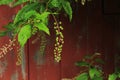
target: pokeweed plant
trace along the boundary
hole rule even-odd
[[[86,55],[81,61],[77,61],[75,64],[75,65],[80,67],[82,69],[78,75],[73,78],[73,80],[116,80],[120,78],[120,71],[118,71],[118,70],[113,73],[108,75],[109,76],[105,76],[105,73],[102,69],[103,64],[104,66],[104,61],[102,60],[100,56],[102,55],[100,53],[96,53],[92,55]]]
[[[28,39],[32,37],[34,35],[39,33],[39,35],[38,37],[44,37],[43,41],[44,39],[45,41],[45,37],[43,36],[48,35],[50,36],[50,31],[48,25],[49,22],[50,24],[49,17],[50,16],[52,16],[54,20],[54,27],[56,34],[56,40],[54,52],[54,58],[56,62],[60,62],[61,58],[61,54],[64,41],[64,37],[62,31],[63,29],[62,22],[57,19],[57,15],[58,17],[60,13],[64,11],[68,16],[70,21],[72,20],[72,9],[70,0],[1,0],[0,3],[0,5],[7,5],[11,7],[14,7],[22,5],[21,9],[19,10],[18,11],[14,18],[12,22],[10,22],[6,25],[3,27],[7,29],[3,31],[0,31],[0,36],[6,36],[7,34],[11,34],[12,36],[11,45],[14,43],[15,40],[19,40],[18,41],[21,47],[24,47]],[[5,54],[1,55],[0,57],[4,57]],[[42,47],[43,52],[45,48],[46,47]],[[7,48],[9,48],[8,46]]]
[[[83,68],[79,75],[78,74],[75,78],[75,80],[103,80],[103,74],[102,70],[101,65],[97,64],[98,63],[103,64],[104,62],[99,58],[95,58],[98,56],[100,56],[100,53],[96,53],[93,55],[86,55],[82,60],[75,63],[75,65],[80,67]]]

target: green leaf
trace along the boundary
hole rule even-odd
[[[48,17],[50,13],[51,12],[44,12],[39,15],[36,15],[36,19],[40,19],[38,20],[43,21],[41,22],[47,25],[48,23]]]
[[[41,18],[44,18],[42,19],[49,17],[47,16],[51,13],[49,12],[44,12],[41,14]]]
[[[6,35],[7,33],[7,31],[0,31],[0,37],[2,37]]]
[[[120,71],[118,74],[118,78],[120,78]]]
[[[109,74],[108,80],[116,80],[117,79],[117,75],[114,73],[110,75]]]
[[[3,27],[11,31],[11,29],[12,31],[15,27],[13,23],[9,23],[5,26]]]
[[[49,16],[50,12],[44,12],[40,15],[40,19],[42,22],[46,22],[44,21],[48,18],[48,14]]]
[[[0,5],[7,5],[12,2],[14,1],[12,0],[0,0]]]
[[[93,79],[95,75],[96,69],[95,68],[91,68],[89,71],[90,78]]]
[[[43,31],[49,35],[50,35],[49,28],[43,23],[35,23],[34,26],[36,26],[39,30]]]
[[[14,6],[16,6],[22,4],[26,2],[28,2],[28,0],[17,0],[17,2],[15,2]]]
[[[102,76],[102,71],[101,70],[94,67],[93,67],[89,69],[89,74],[91,79],[95,76],[99,77]]]
[[[95,68],[90,68],[89,73],[91,79],[92,79],[96,76],[100,77],[102,74],[100,71]]]
[[[88,80],[89,76],[88,77],[88,73],[83,73],[79,75],[76,77],[76,80]]]
[[[69,1],[62,0],[62,5],[66,13],[66,15],[67,13],[71,22],[72,19],[72,8]]]
[[[90,80],[104,80],[103,76],[94,76],[93,79]]]
[[[48,8],[53,12],[60,12],[61,11],[63,6],[62,5],[61,0],[50,0],[49,5],[48,3]]]
[[[25,14],[30,11],[35,9],[38,8],[38,3],[31,3],[33,4],[28,4],[26,5],[20,10],[19,11],[15,17],[14,22],[14,24],[18,23],[18,22],[26,20],[25,18]]]
[[[59,7],[60,5],[60,1],[58,0],[51,0],[50,5],[51,3],[51,6],[55,7]]]
[[[28,25],[23,26],[18,34],[18,40],[21,46],[23,47],[27,41],[31,36],[31,25],[27,24]]]
[[[44,4],[41,4],[40,7],[40,13],[43,13],[44,12],[46,8]]]
[[[41,15],[34,10],[30,10],[30,11],[25,13],[24,20],[28,20],[29,18],[33,16],[36,17],[37,15],[37,17]]]
[[[16,27],[14,31],[12,32],[15,34],[20,33],[18,32],[22,29],[20,27]]]
[[[84,61],[79,61],[74,64],[77,66],[82,66],[89,67],[89,63],[88,63]]]
[[[0,34],[1,37],[7,35],[8,35],[14,32],[15,26],[14,27],[13,23],[9,23],[3,27],[7,29],[5,31],[1,31]]]

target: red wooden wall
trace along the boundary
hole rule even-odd
[[[8,51],[8,52],[5,56],[0,59],[0,80],[60,80],[63,78],[71,78],[78,74],[80,69],[74,65],[75,62],[79,60],[86,54],[91,54],[97,52],[102,53],[103,55],[103,59],[104,59],[106,63],[103,67],[103,68],[107,73],[111,73],[114,69],[114,55],[115,53],[119,53],[119,45],[117,45],[116,41],[118,41],[119,43],[120,38],[118,34],[120,33],[119,28],[116,26],[120,26],[118,21],[119,19],[117,16],[113,15],[104,15],[102,12],[101,0],[91,1],[87,6],[81,6],[79,2],[77,6],[76,4],[73,5],[74,9],[73,17],[73,21],[70,23],[67,18],[62,15],[60,19],[63,23],[64,29],[63,33],[65,37],[65,41],[62,54],[62,61],[59,63],[54,62],[53,54],[54,36],[50,36],[48,42],[44,57],[40,56],[40,63],[42,64],[37,65],[37,59],[36,55],[39,51],[38,52],[40,41],[39,39],[36,44],[32,44],[32,42],[36,36],[32,37],[28,42],[26,45],[25,49],[24,62],[22,65],[17,66],[16,63],[17,59],[17,55],[16,51],[18,46],[14,46],[14,49]],[[4,29],[1,27],[3,26],[12,20],[13,15],[17,12],[18,8],[10,8],[6,6],[0,6],[0,29]],[[4,38],[0,38],[0,50],[1,52],[5,44],[9,44],[9,38],[7,37],[2,37]]]

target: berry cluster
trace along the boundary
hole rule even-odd
[[[20,48],[17,47],[17,58],[16,65],[18,66],[22,64],[22,54]]]
[[[12,39],[9,39],[9,43],[4,45],[0,48],[0,58],[2,58],[10,51],[14,49],[12,48],[16,45],[15,44],[16,39],[10,40]]]
[[[32,35],[34,35],[38,32],[38,28],[34,26],[32,28]]]
[[[60,21],[61,22],[56,23],[58,22],[54,22],[54,27],[56,34],[56,42],[54,46],[55,46],[54,51],[54,58],[56,62],[60,62],[61,60],[61,55],[62,49],[64,42],[64,37],[62,32],[63,28],[61,25],[63,23]]]
[[[40,36],[40,41],[41,39],[40,45],[40,49],[39,47],[40,51],[40,54],[44,55],[43,54],[45,53],[45,49],[47,44],[47,41],[46,34],[42,31],[39,32]]]

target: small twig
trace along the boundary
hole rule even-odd
[[[56,23],[56,26],[58,30],[59,33],[60,31],[59,25],[56,18],[54,14],[52,14],[53,18]]]
[[[50,2],[50,0],[46,3],[46,10],[45,11],[49,10],[48,9],[48,5]]]

